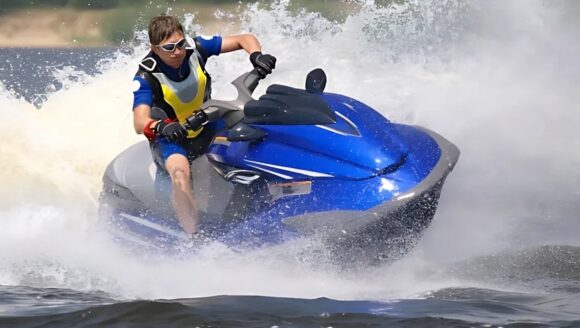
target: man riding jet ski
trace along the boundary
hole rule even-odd
[[[149,141],[154,161],[170,182],[171,201],[176,215],[184,231],[196,238],[199,220],[197,207],[190,183],[190,162],[205,153],[214,133],[211,129],[199,128],[187,130],[182,125],[187,117],[198,110],[202,103],[209,98],[211,91],[211,78],[204,68],[208,58],[224,53],[244,49],[249,55],[250,61],[263,78],[275,68],[276,60],[273,56],[261,53],[261,45],[253,34],[188,38],[179,20],[173,16],[162,15],[151,18],[148,28],[150,51],[141,62],[133,80],[134,90],[133,114],[135,131],[146,136]]]
[[[306,90],[282,85],[271,85],[259,99],[255,100],[250,96],[260,80],[256,69],[239,77],[232,83],[238,91],[238,98],[232,101],[208,100],[202,106],[199,114],[188,117],[183,125],[188,131],[219,123],[223,125],[211,142],[206,155],[191,162],[193,189],[200,211],[200,227],[206,238],[236,249],[245,249],[279,244],[302,237],[323,238],[326,244],[342,259],[370,261],[396,257],[405,252],[428,226],[434,216],[443,183],[459,158],[459,149],[439,135],[422,127],[393,123],[365,104],[343,95],[324,92],[327,77],[320,68],[307,75]],[[104,185],[100,200],[100,210],[110,232],[118,239],[129,245],[170,252],[188,241],[188,237],[175,220],[167,193],[158,192],[163,189],[158,169],[151,159],[147,143],[142,141],[125,150],[110,163],[103,178]]]

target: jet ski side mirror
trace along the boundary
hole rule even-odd
[[[305,84],[305,88],[309,93],[313,93],[320,94],[324,91],[326,84],[326,80],[327,80],[325,72],[321,68],[317,68],[308,73]]]

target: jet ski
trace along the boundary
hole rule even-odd
[[[317,68],[307,75],[305,89],[276,84],[270,85],[264,94],[255,100],[252,95],[261,78],[255,70],[245,73],[232,82],[238,93],[237,99],[229,101],[210,99],[202,105],[205,128],[213,128],[217,131],[205,155],[194,160],[191,165],[194,194],[201,213],[200,227],[205,238],[236,250],[243,250],[282,244],[300,238],[317,238],[340,259],[347,261],[355,259],[372,261],[396,258],[410,250],[434,217],[444,181],[457,162],[460,152],[456,146],[438,134],[425,128],[392,122],[364,103],[343,95],[324,92],[327,77],[323,70]],[[147,140],[127,148],[109,164],[103,178],[103,187],[99,200],[101,221],[114,239],[139,250],[171,252],[187,243],[191,239],[181,229],[171,207],[170,182],[166,174],[153,162]],[[184,125],[187,129],[198,123],[193,115]]]

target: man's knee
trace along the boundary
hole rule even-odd
[[[173,187],[174,188],[184,189],[189,187],[189,176],[190,178],[189,172],[180,167],[178,167],[171,170],[170,174],[171,178]]]

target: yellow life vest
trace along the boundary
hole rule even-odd
[[[211,87],[211,80],[203,66],[201,57],[196,49],[187,49],[194,52],[189,57],[188,63],[190,70],[189,76],[182,81],[175,81],[171,79],[158,68],[155,59],[151,57],[146,57],[140,64],[141,68],[145,68],[151,76],[153,76],[159,85],[158,87],[152,86],[154,94],[154,107],[162,109],[165,115],[153,112],[151,116],[155,119],[162,119],[166,118],[177,119],[180,123],[184,123],[186,118],[196,111],[198,111],[205,100],[209,99]],[[196,137],[203,130],[202,126],[198,131],[188,131],[188,138]]]

